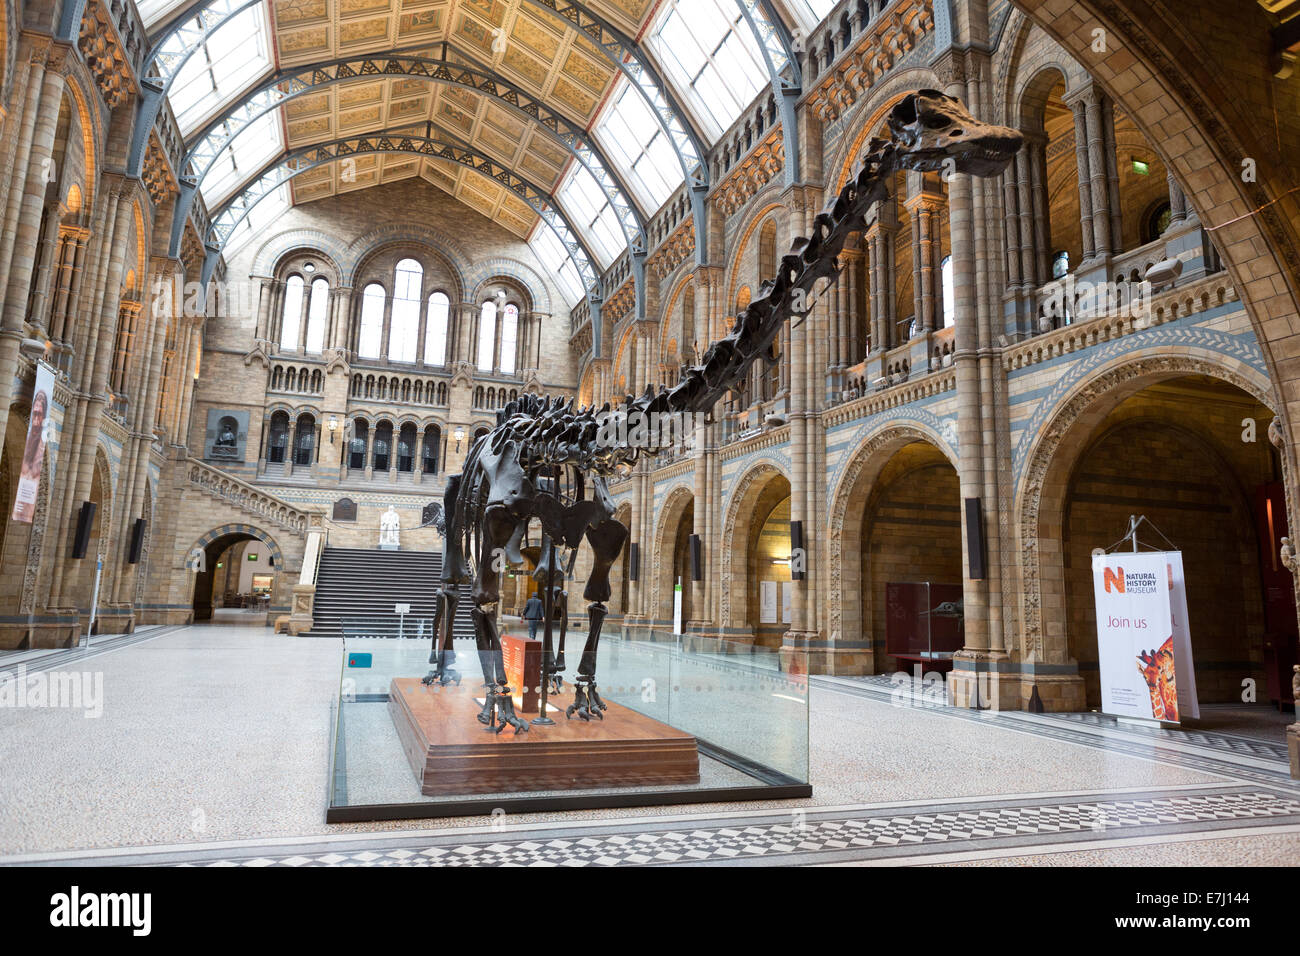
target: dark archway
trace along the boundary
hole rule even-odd
[[[222,555],[233,546],[245,542],[255,542],[259,545],[267,545],[266,563],[267,573],[277,575],[281,572],[279,552],[272,543],[258,536],[245,532],[229,532],[220,535],[202,544],[203,562],[196,575],[192,603],[194,622],[209,621],[213,618],[213,587],[217,578],[218,564]]]

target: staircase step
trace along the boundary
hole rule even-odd
[[[396,551],[326,547],[319,565],[312,629],[303,636],[341,636],[344,623],[353,622],[372,628],[377,636],[398,636],[400,616],[392,611],[397,603],[411,604],[411,612],[400,625],[404,634],[419,626],[420,619],[431,619],[434,613],[436,593],[441,584],[442,555],[434,552]],[[453,637],[469,639],[474,637],[468,589],[462,586],[453,625]]]

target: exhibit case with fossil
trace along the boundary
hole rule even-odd
[[[502,813],[805,797],[811,795],[808,773],[808,681],[800,656],[708,637],[656,633],[641,641],[606,635],[600,647],[604,712],[586,719],[570,711],[575,690],[567,680],[548,683],[543,714],[539,640],[529,641],[525,628],[503,628],[504,658],[516,715],[529,726],[526,731],[479,719],[489,698],[474,641],[456,640],[454,665],[460,682],[425,683],[430,645],[418,637],[347,637],[340,663],[339,688],[332,715],[333,734],[327,822]],[[422,622],[410,620],[408,633],[417,634]]]

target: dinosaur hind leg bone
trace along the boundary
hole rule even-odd
[[[597,652],[602,625],[607,613],[606,602],[611,594],[609,571],[621,552],[630,531],[617,519],[609,518],[587,529],[586,537],[592,549],[594,558],[591,573],[583,596],[591,602],[588,607],[589,629],[575,684],[575,699],[565,713],[570,718],[575,712],[583,721],[595,717],[601,719],[606,706],[599,696],[596,686],[596,668]]]

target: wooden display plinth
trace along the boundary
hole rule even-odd
[[[418,678],[396,678],[391,683],[389,709],[422,793],[427,796],[693,784],[699,782],[698,748],[695,737],[610,701],[603,720],[566,719],[563,712],[572,702],[571,688],[549,702],[559,710],[551,713],[554,726],[532,726],[528,732],[516,735],[511,727],[496,735],[477,720],[484,688],[469,683],[438,688],[423,686]]]

